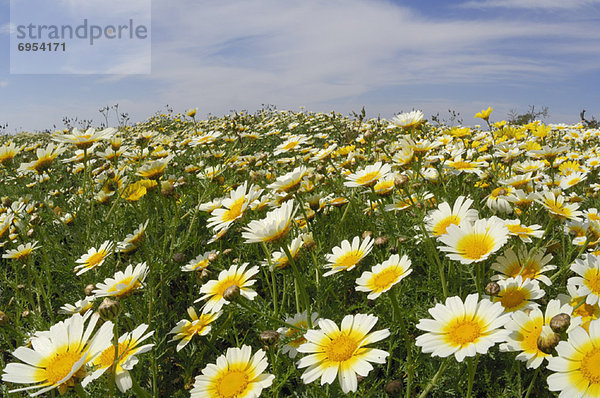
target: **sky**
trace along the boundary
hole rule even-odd
[[[587,110],[586,116],[600,116],[600,0],[471,0],[453,1],[433,0],[411,1],[389,0],[155,0],[151,2],[151,41],[150,74],[10,74],[10,0],[0,0],[0,127],[8,122],[7,132],[51,130],[64,127],[63,117],[93,120],[97,124],[105,121],[98,109],[116,104],[135,121],[142,121],[168,106],[178,112],[197,107],[199,117],[228,114],[233,110],[255,112],[266,104],[293,111],[340,112],[345,116],[364,107],[370,117],[390,118],[400,112],[421,109],[427,117],[439,113],[441,118],[447,118],[449,109],[459,112],[465,126],[477,124],[474,114],[490,106],[495,109],[490,120],[504,120],[511,109],[523,114],[530,105],[549,108],[548,122],[577,123],[582,108]],[[107,48],[102,57],[119,65],[119,55]],[[78,2],[71,0],[55,0],[67,7]],[[116,118],[112,115],[109,124],[116,125]]]

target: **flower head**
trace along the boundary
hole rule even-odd
[[[397,254],[393,254],[389,259],[380,264],[375,265],[370,271],[365,271],[356,281],[356,290],[370,293],[366,296],[369,300],[373,300],[389,290],[412,272],[411,262],[406,254],[401,257]]]
[[[299,346],[306,342],[304,336],[304,329],[307,329],[308,325],[307,313],[306,311],[296,314],[292,317],[286,317],[285,322],[298,328],[286,327],[279,328],[277,331],[280,335],[280,341],[286,342],[282,347],[282,354],[288,354],[291,359],[297,357],[298,352],[297,350]],[[311,320],[313,325],[318,323],[318,313],[311,313]]]
[[[478,211],[470,208],[473,202],[473,200],[460,195],[455,201],[453,206],[451,209],[449,204],[446,202],[441,203],[438,208],[429,212],[424,220],[427,230],[431,232],[433,235],[438,237],[446,233],[448,226],[453,224],[459,226],[466,222],[470,223],[475,222],[478,218]]]
[[[571,265],[570,269],[579,275],[579,276],[569,278],[568,285],[573,285],[577,287],[577,296],[586,296],[586,303],[592,305],[598,303],[600,295],[600,255],[588,254],[582,259],[578,259]]]
[[[502,220],[496,217],[488,219],[483,219],[477,220],[474,224],[466,223],[459,226],[452,224],[448,226],[446,234],[443,235],[438,239],[447,246],[440,246],[439,249],[449,253],[448,257],[453,260],[459,261],[463,264],[468,264],[485,260],[493,253],[502,247],[507,241],[508,235],[508,231]]]
[[[102,283],[98,283],[97,288],[93,291],[94,297],[124,297],[134,292],[141,287],[149,270],[149,269],[145,262],[137,264],[134,269],[131,264],[126,267],[125,272],[117,271],[112,278],[108,278]]]
[[[88,271],[96,268],[102,265],[112,250],[114,245],[113,242],[106,240],[98,249],[90,248],[87,253],[81,256],[76,262],[78,265],[75,266],[74,270],[77,271],[76,275],[80,275]]]
[[[36,383],[35,385],[10,391],[11,392],[38,389],[32,396],[38,396],[57,387],[62,394],[85,376],[85,364],[93,359],[111,343],[113,326],[112,322],[105,322],[91,339],[90,338],[100,316],[89,312],[85,315],[76,314],[64,321],[59,322],[51,327],[49,331],[37,332],[31,340],[32,348],[20,347],[13,352],[13,356],[26,363],[15,362],[9,363],[3,370],[2,380],[6,382],[30,384]],[[94,378],[88,377],[84,384],[89,383]],[[86,328],[85,321],[89,321]]]
[[[257,294],[254,290],[249,288],[257,281],[251,278],[260,271],[257,265],[247,269],[248,263],[245,263],[239,266],[234,263],[228,270],[224,270],[220,272],[217,280],[212,280],[201,286],[200,293],[205,294],[194,302],[197,302],[208,299],[203,309],[204,313],[218,312],[227,301],[224,297],[224,294],[229,287],[236,286],[240,289],[240,295],[249,300],[253,300]]]
[[[246,239],[246,243],[265,242],[272,242],[277,241],[285,237],[291,228],[292,224],[291,222],[297,209],[294,209],[294,200],[288,200],[278,208],[268,213],[264,219],[251,221],[242,234],[242,237]]]
[[[298,368],[309,368],[300,376],[305,384],[310,383],[321,377],[321,384],[331,384],[337,376],[344,394],[357,389],[357,374],[365,378],[373,368],[370,362],[383,364],[390,354],[382,350],[366,347],[371,344],[387,338],[390,333],[388,329],[384,329],[369,333],[379,319],[375,316],[367,314],[357,314],[344,316],[340,328],[330,319],[321,319],[318,323],[320,330],[308,330],[304,336],[307,341],[298,348],[298,352],[310,354],[300,359],[298,363]]]
[[[391,120],[392,125],[406,129],[412,127],[418,126],[422,122],[424,115],[422,111],[418,110],[415,110],[410,112],[405,113],[401,113],[393,117]]]
[[[199,318],[193,307],[189,307],[187,311],[191,321],[186,319],[179,321],[175,327],[168,334],[176,334],[171,341],[180,340],[176,349],[178,351],[182,350],[191,340],[194,335],[203,336],[209,333],[211,328],[210,324],[220,316],[221,312],[206,314],[201,314]]]
[[[347,240],[342,241],[341,247],[334,247],[331,254],[325,255],[329,263],[325,266],[332,269],[323,274],[325,277],[344,270],[349,271],[355,268],[360,261],[371,252],[374,242],[372,238],[368,235],[361,243],[360,238],[357,236],[352,239],[352,244]]]
[[[447,298],[445,304],[439,304],[428,310],[434,319],[421,319],[415,327],[428,332],[416,338],[416,345],[422,348],[424,353],[430,353],[434,356],[446,357],[452,355],[460,362],[467,356],[474,356],[478,353],[483,354],[487,353],[488,349],[497,343],[504,341],[509,332],[501,327],[509,320],[510,314],[501,314],[505,311],[500,303],[492,303],[486,299],[478,300],[478,293],[467,296],[464,302],[457,296]]]
[[[258,350],[253,356],[250,346],[244,345],[240,348],[228,348],[225,354],[218,357],[215,364],[208,364],[195,379],[194,387],[191,391],[191,398],[217,397],[222,398],[258,398],[261,394],[262,390],[271,386],[274,379],[274,375],[263,373],[269,365],[263,350]]]
[[[382,162],[376,162],[375,164],[367,166],[363,169],[351,174],[346,176],[346,182],[343,184],[348,187],[352,187],[371,186],[376,184],[379,180],[384,178],[388,176],[391,172],[391,166],[387,164],[382,164]]]
[[[493,108],[489,107],[488,108],[477,113],[474,117],[476,118],[480,118],[487,121],[489,118],[493,110]]]

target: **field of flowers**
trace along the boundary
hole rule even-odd
[[[483,125],[471,128],[427,122],[419,111],[400,114],[390,120],[319,113],[266,110],[199,121],[193,109],[185,114],[158,114],[142,124],[102,129],[69,129],[50,134],[0,136],[0,361],[2,396],[157,397],[477,397],[600,397],[600,250],[599,154],[600,132],[580,125],[546,125],[537,121],[523,126],[491,121],[491,107],[474,115]]]

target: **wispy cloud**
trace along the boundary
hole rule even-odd
[[[600,0],[472,0],[461,4],[462,7],[473,8],[505,8],[528,9],[534,9],[541,10],[546,9],[559,10],[576,9],[594,5],[600,4]]]
[[[0,81],[0,88],[6,87],[8,84],[8,82],[6,81]]]

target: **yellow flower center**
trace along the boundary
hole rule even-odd
[[[109,288],[108,292],[114,292],[118,291],[117,297],[125,296],[140,287],[141,283],[137,280],[132,284],[133,276],[129,276],[117,282]]]
[[[390,268],[374,276],[372,283],[376,290],[384,290],[390,287],[396,281],[399,275],[394,268]]]
[[[107,368],[113,365],[115,356],[115,349],[114,345],[109,346],[111,347],[106,348],[94,362],[97,365],[102,368]],[[126,342],[119,343],[118,350],[118,355],[120,359],[119,362],[121,362],[125,357],[123,354],[127,351],[128,345],[128,341],[124,341]]]
[[[481,325],[476,319],[456,319],[449,324],[446,328],[446,339],[448,343],[454,346],[464,346],[475,342],[482,336]]]
[[[245,199],[244,195],[238,199],[230,206],[229,210],[224,213],[223,217],[223,221],[233,221],[240,217],[242,213],[242,209]]]
[[[334,265],[335,268],[342,268],[347,269],[354,266],[362,259],[363,255],[363,251],[356,251],[358,252],[351,251],[340,256]]]
[[[526,278],[533,279],[537,276],[541,268],[541,266],[537,262],[529,260],[524,267],[517,261],[512,264],[506,269],[505,274],[510,277],[515,277],[521,275],[524,281]],[[523,269],[521,273],[521,268]]]
[[[600,274],[599,270],[593,268],[586,271],[585,276],[585,284],[591,291],[593,293],[597,295],[600,295]]]
[[[103,261],[106,255],[105,251],[102,250],[102,251],[92,254],[88,259],[86,263],[86,267],[89,268],[93,268],[95,267]]]
[[[525,305],[528,295],[525,290],[518,287],[513,287],[504,291],[499,301],[506,310],[511,311],[518,309]]]
[[[80,352],[65,352],[54,355],[56,356],[47,360],[48,361],[45,367],[42,371],[44,372],[44,378],[49,385],[54,385],[66,377],[71,371],[75,363],[81,359],[82,353]]]
[[[245,392],[249,383],[248,380],[248,376],[246,372],[239,370],[229,370],[226,374],[221,377],[217,380],[216,385],[217,393],[219,398],[230,398],[240,396]]]
[[[193,270],[201,270],[207,267],[209,263],[209,260],[207,259],[203,259],[205,260],[202,260],[193,265]]]
[[[458,242],[456,248],[459,253],[462,253],[463,257],[472,260],[478,260],[491,252],[494,248],[495,240],[486,234],[472,233],[461,238]]]
[[[222,297],[224,293],[229,287],[238,285],[237,286],[241,289],[242,287],[242,283],[237,278],[233,279],[232,278],[228,278],[219,283],[215,286],[215,295],[219,297]]]
[[[593,348],[582,358],[580,371],[582,376],[586,379],[591,383],[596,384],[600,384],[600,348]]]
[[[448,228],[451,224],[458,225],[460,224],[460,217],[457,215],[451,215],[443,219],[433,227],[433,233],[434,235],[439,236],[446,233]]]
[[[569,216],[571,213],[570,209],[555,201],[546,201],[545,203],[549,210],[551,212],[558,215],[563,216]]]
[[[380,176],[380,175],[379,171],[372,171],[361,176],[356,179],[356,183],[359,185],[369,185],[377,180]]]
[[[507,225],[507,227],[510,233],[517,235],[527,235],[533,231],[531,228],[522,226],[523,225],[517,224],[515,225]]]
[[[453,162],[449,165],[452,165],[450,166],[456,169],[469,169],[473,168],[473,167],[472,163],[464,161],[455,161],[457,162]]]
[[[358,343],[355,339],[343,334],[331,340],[327,347],[325,347],[325,352],[329,360],[333,362],[341,362],[350,359],[358,347]]]
[[[537,319],[531,330],[521,331],[523,338],[521,345],[524,352],[532,353],[536,353],[541,356],[547,356],[548,354],[543,353],[538,349],[537,342],[542,330],[542,322],[540,318],[539,322]]]

